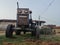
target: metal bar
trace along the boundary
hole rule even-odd
[[[31,32],[35,30],[29,28],[25,28],[23,31],[22,28],[18,27],[12,28],[14,30],[18,30],[22,31]]]

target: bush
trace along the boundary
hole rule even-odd
[[[40,34],[48,34],[46,35],[51,34],[52,34],[52,29],[48,28],[43,28],[40,30]]]

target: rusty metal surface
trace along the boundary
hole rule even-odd
[[[27,25],[28,23],[28,17],[19,17],[18,20],[18,24],[21,25]]]
[[[20,25],[28,25],[29,21],[29,9],[27,8],[19,8],[17,11],[17,24]]]

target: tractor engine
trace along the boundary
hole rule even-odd
[[[31,14],[31,10],[30,12],[28,8],[18,8],[17,11],[17,27],[26,27],[24,28],[29,27],[29,21],[30,23],[29,15]]]

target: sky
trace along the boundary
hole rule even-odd
[[[32,16],[33,20],[39,20],[38,18],[39,18],[40,15],[40,20],[41,20],[46,21],[46,24],[51,24],[60,26],[60,19],[59,21],[60,17],[60,0],[18,0],[19,4],[19,7],[24,8],[30,8],[28,9],[32,10]],[[17,15],[16,16],[17,12],[16,14],[17,8],[17,0],[0,0],[0,19],[16,19]]]

